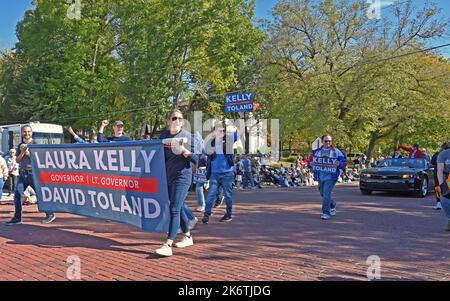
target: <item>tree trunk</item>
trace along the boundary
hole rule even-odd
[[[155,123],[154,123],[152,131],[150,135],[151,139],[153,139],[155,135],[156,131],[158,127],[158,121],[156,117],[155,119]]]
[[[367,159],[370,163],[370,161],[372,158],[374,153],[375,145],[379,138],[378,133],[372,133],[370,141],[366,154],[367,155]]]
[[[250,142],[249,135],[250,137],[249,132],[247,128],[247,126],[244,127],[245,131],[245,143],[244,150],[245,154],[249,154],[249,146]],[[247,113],[244,113],[244,121],[246,125],[247,119]]]

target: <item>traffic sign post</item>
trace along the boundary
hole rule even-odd
[[[313,151],[314,151],[319,148],[324,144],[322,144],[322,140],[319,136],[311,145]]]

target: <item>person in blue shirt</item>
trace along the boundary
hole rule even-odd
[[[322,136],[323,146],[314,151],[308,160],[308,167],[314,171],[314,180],[319,182],[318,188],[323,199],[322,208],[323,213],[321,217],[323,220],[327,220],[336,214],[337,204],[335,200],[331,198],[332,191],[340,175],[346,167],[346,158],[340,150],[332,145],[332,138],[329,134]]]
[[[210,186],[207,197],[204,216],[201,221],[205,224],[208,224],[212,211],[213,202],[215,199],[219,185],[222,186],[224,192],[226,204],[226,212],[220,221],[224,222],[228,222],[232,220],[232,206],[233,202],[232,195],[232,186],[234,179],[234,154],[233,145],[237,140],[237,131],[230,135],[226,135],[225,127],[220,123],[215,130],[215,137],[210,142],[210,147],[206,149],[208,155],[207,172],[207,176]]]
[[[248,156],[245,156],[244,160],[242,162],[243,169],[244,173],[243,182],[243,189],[245,189],[250,186],[250,188],[254,188],[255,186],[255,184],[253,180],[252,167],[251,162]]]
[[[85,137],[85,139],[82,138],[76,134],[73,130],[71,126],[68,127],[68,132],[74,137],[75,143],[76,144],[82,144],[93,143],[97,143],[97,137],[94,135],[89,135],[89,137]],[[89,142],[87,141],[85,140],[89,140]]]
[[[174,245],[178,248],[182,248],[194,245],[190,231],[188,218],[185,211],[182,209],[184,205],[192,179],[192,172],[191,163],[197,164],[198,160],[198,155],[186,148],[181,140],[187,140],[187,145],[192,145],[192,138],[190,133],[182,129],[184,121],[182,111],[175,109],[168,115],[167,122],[169,128],[161,133],[160,138],[169,142],[164,142],[164,151],[166,168],[166,172],[170,206],[170,214],[169,231],[166,242],[159,249],[155,250],[155,253],[162,256],[172,256],[172,245],[180,225],[184,235],[183,239]]]
[[[281,164],[280,169],[281,174],[284,175],[286,172],[286,170],[283,164]]]
[[[114,132],[114,136],[110,137],[104,137],[103,134],[104,128],[109,125],[109,121],[107,120],[103,120],[99,129],[97,136],[97,140],[99,143],[106,142],[116,142],[131,141],[131,138],[123,135],[124,129],[124,124],[122,121],[118,120],[114,122],[113,128]]]
[[[205,199],[204,192],[205,186],[207,183],[207,181],[205,177],[205,181],[198,181],[194,184],[196,184],[196,190],[198,206],[196,210],[196,211],[200,212],[204,212],[205,208]],[[196,166],[197,170],[201,170],[205,172],[206,172],[207,160],[207,156],[204,154],[202,154],[199,159],[197,167]]]

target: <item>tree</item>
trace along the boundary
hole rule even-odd
[[[195,102],[201,102],[211,110],[215,106],[208,103],[214,100],[223,103],[221,96],[230,88],[236,85],[238,68],[245,63],[246,58],[256,55],[265,36],[252,25],[254,1],[233,0],[219,1],[188,1],[146,0],[139,3],[131,2],[121,8],[121,38],[125,41],[119,52],[127,69],[128,76],[124,86],[124,93],[141,106],[148,108],[157,108],[140,114],[141,119],[152,118],[156,124],[163,122],[162,116],[172,107],[185,104],[188,109],[192,109]]]
[[[236,0],[215,1],[149,0],[138,1],[124,0],[84,0],[79,20],[71,18],[68,14],[69,5],[55,0],[36,0],[34,9],[28,11],[17,27],[18,40],[16,58],[21,71],[14,78],[14,83],[4,89],[10,89],[20,86],[13,97],[10,90],[3,101],[13,106],[23,120],[33,119],[73,124],[75,128],[89,128],[97,124],[100,118],[120,118],[133,128],[140,128],[147,123],[151,123],[154,130],[164,123],[164,117],[170,108],[176,106],[193,107],[194,96],[203,95],[206,101],[216,101],[226,91],[237,84],[237,71],[249,57],[256,56],[265,35],[253,25],[254,0]]]
[[[422,81],[420,86],[414,79],[431,70],[426,64],[418,64],[416,59],[427,57],[417,55],[413,58],[405,55],[423,46],[427,40],[437,37],[443,34],[448,21],[437,21],[439,11],[433,6],[427,6],[420,10],[413,9],[412,1],[397,3],[394,8],[397,24],[392,24],[386,19],[375,21],[367,19],[365,12],[366,4],[364,0],[355,2],[324,0],[319,2],[306,0],[286,0],[280,2],[274,10],[274,21],[267,24],[265,28],[270,37],[264,48],[262,59],[265,64],[265,75],[261,77],[260,87],[271,86],[259,90],[269,102],[273,109],[274,117],[290,118],[284,134],[297,130],[305,132],[306,137],[310,133],[331,132],[343,146],[358,149],[366,148],[366,153],[371,157],[375,144],[382,139],[386,139],[398,132],[403,124],[415,125],[423,118],[437,113],[435,109],[440,100],[433,98],[437,91],[449,89],[433,80],[434,86]],[[419,110],[416,103],[427,100],[426,110]],[[273,100],[274,96],[285,99]],[[287,117],[294,113],[295,119]],[[389,59],[397,55],[399,59]],[[287,102],[285,96],[290,97]],[[296,107],[302,110],[292,109]]]

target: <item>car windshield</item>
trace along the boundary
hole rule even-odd
[[[378,167],[400,167],[419,168],[425,168],[426,166],[426,160],[422,159],[399,158],[398,159],[392,158],[391,159],[387,159],[382,161],[378,164]]]

